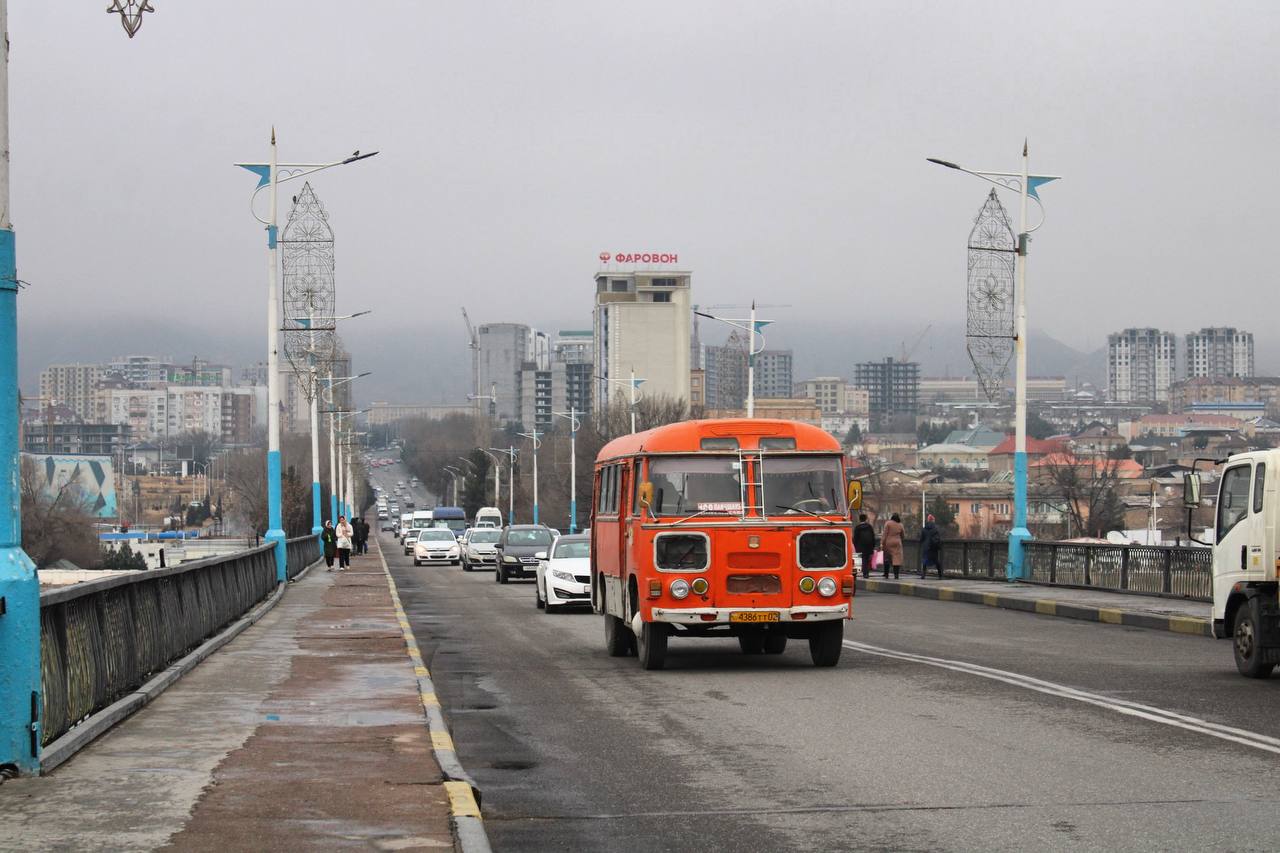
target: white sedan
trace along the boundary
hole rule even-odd
[[[549,552],[541,552],[536,555],[539,561],[536,568],[536,606],[549,613],[565,605],[590,605],[590,569],[589,536],[584,534],[561,536],[554,541]]]
[[[432,529],[422,529],[413,547],[413,561],[415,566],[431,563],[446,563],[457,565],[460,561],[460,546],[452,532],[447,529]]]

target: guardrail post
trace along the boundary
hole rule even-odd
[[[1122,549],[1122,553],[1120,579],[1120,589],[1124,590],[1128,590],[1128,576],[1130,549],[1126,547]]]
[[[1164,554],[1163,567],[1163,592],[1168,593],[1172,593],[1172,579],[1171,575],[1172,563],[1172,550],[1167,548],[1162,550]]]
[[[1050,544],[1051,554],[1050,565],[1049,582],[1052,584],[1056,583],[1056,570],[1058,561],[1059,547],[1055,544]]]
[[[1094,549],[1089,546],[1085,546],[1084,577],[1084,585],[1091,586],[1091,570],[1093,559]]]

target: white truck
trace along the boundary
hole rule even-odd
[[[1277,527],[1280,520],[1280,450],[1271,449],[1234,455],[1225,460],[1205,460],[1221,465],[1221,470],[1212,544],[1213,550],[1213,589],[1212,628],[1215,638],[1232,638],[1234,659],[1240,674],[1250,678],[1267,678],[1280,660],[1280,602],[1277,597],[1278,583]],[[1184,506],[1190,511],[1201,504],[1199,475],[1193,471],[1184,478]]]

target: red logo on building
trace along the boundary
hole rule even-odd
[[[678,264],[678,255],[673,253],[639,252],[637,253],[618,253],[612,257],[617,264]],[[611,257],[609,252],[601,252],[600,257],[601,261],[607,263]]]
[[[599,258],[602,263],[607,263],[610,261],[611,255],[609,252],[602,252],[599,254]]]

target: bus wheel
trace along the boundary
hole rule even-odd
[[[810,636],[809,641],[810,652],[813,664],[819,667],[834,667],[838,662],[842,651],[843,629],[843,620],[833,620],[821,623],[815,627],[815,633]]]
[[[642,627],[640,634],[637,638],[637,652],[642,668],[646,670],[659,670],[664,668],[669,634],[668,626],[664,623],[656,622],[645,622]]]
[[[1252,678],[1269,678],[1275,665],[1264,662],[1265,656],[1263,648],[1259,645],[1259,604],[1256,598],[1245,603],[1236,613],[1233,635],[1233,648],[1235,661],[1240,674]]]
[[[623,657],[629,655],[631,648],[631,633],[619,618],[607,613],[604,615],[605,625],[605,644],[609,655],[613,657]]]
[[[738,640],[740,648],[743,654],[750,655],[758,655],[763,653],[765,649],[765,640],[764,633],[759,631],[750,631],[738,635]]]
[[[784,653],[787,645],[788,638],[786,634],[780,631],[771,631],[765,634],[763,649],[766,654],[775,655]]]

